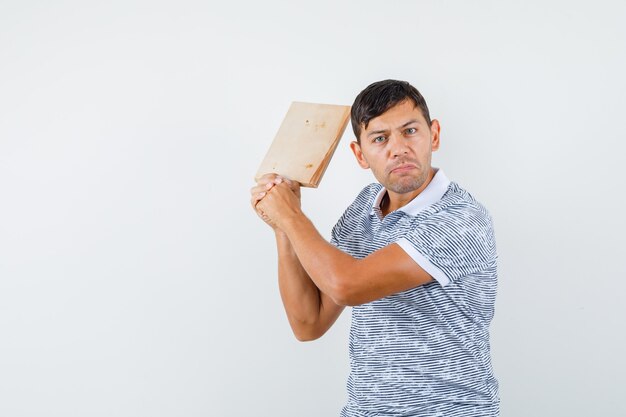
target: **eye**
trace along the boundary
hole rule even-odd
[[[407,129],[406,129],[405,133],[411,135],[415,134],[416,132],[417,134],[417,129],[415,128],[409,128]]]
[[[380,143],[384,142],[386,138],[383,136],[379,136],[372,139],[373,144],[374,143]]]

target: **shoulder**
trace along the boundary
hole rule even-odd
[[[415,218],[411,232],[403,236],[416,250],[444,272],[452,281],[461,276],[468,275],[470,270],[482,271],[495,265],[497,257],[495,236],[491,217],[487,209],[468,192],[456,183],[451,183],[441,199]]]
[[[439,215],[453,218],[459,220],[469,220],[485,224],[491,224],[492,220],[491,216],[486,207],[475,198],[470,193],[455,182],[451,182],[446,192],[437,206],[437,211]]]
[[[355,203],[359,202],[363,202],[372,204],[374,200],[383,187],[380,183],[371,183],[363,188],[359,193],[355,199]]]
[[[372,183],[364,187],[358,194],[354,200],[347,209],[346,212],[360,212],[362,211],[369,212],[371,209],[375,199],[383,187],[381,184],[376,183]]]
[[[334,228],[334,232],[337,233],[347,225],[352,225],[352,226],[367,217],[371,211],[375,198],[383,187],[381,184],[373,183],[364,187],[358,194],[354,200],[345,210],[343,214],[338,221]]]
[[[458,240],[462,239],[477,240],[485,242],[491,242],[495,240],[492,219],[487,209],[466,190],[454,182],[451,182],[441,200],[429,207],[422,215],[417,217],[414,224],[418,232],[422,232],[434,238]]]

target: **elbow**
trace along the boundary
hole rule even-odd
[[[357,306],[363,304],[357,297],[353,297],[348,295],[339,295],[335,298],[333,298],[334,302],[338,305],[344,307],[352,307]]]
[[[337,305],[345,307],[350,306],[354,306],[362,304],[359,300],[358,294],[356,292],[353,284],[346,279],[342,279],[341,277],[335,277],[333,280],[333,284],[328,294]]]
[[[311,320],[305,320],[299,319],[292,317],[288,317],[290,326],[293,334],[298,341],[303,342],[307,342],[311,341],[316,340],[322,337],[327,329],[321,327],[317,321]]]
[[[363,286],[359,284],[363,279],[355,279],[355,277],[362,277],[364,273],[363,266],[360,260],[351,258],[351,262],[342,264],[341,266],[334,269],[328,281],[328,286],[326,294],[339,306],[348,307],[358,306],[368,301]]]
[[[295,337],[299,342],[308,342],[316,340],[320,338],[324,333],[312,328],[293,328],[292,326],[292,330]]]
[[[294,335],[296,339],[300,342],[310,342],[316,340],[320,338],[320,336],[314,335],[307,333],[298,333],[294,332]]]

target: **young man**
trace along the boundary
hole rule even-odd
[[[349,348],[351,368],[348,384],[348,402],[342,411],[341,416],[499,416],[498,386],[491,367],[488,327],[493,316],[497,279],[495,242],[491,218],[485,208],[460,186],[448,180],[443,171],[431,166],[431,156],[440,144],[440,122],[431,119],[424,99],[414,87],[404,81],[386,80],[370,85],[357,96],[352,108],[351,120],[356,139],[350,146],[360,167],[371,170],[378,182],[364,188],[333,229],[330,243],[326,242],[300,208],[299,185],[277,175],[265,175],[251,191],[251,203],[259,215],[275,232],[279,263],[278,270],[280,292],[291,327],[299,340],[312,340],[320,337],[331,327],[345,306],[353,306]]]

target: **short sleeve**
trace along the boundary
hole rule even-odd
[[[353,203],[349,206],[348,206],[331,231],[330,243],[337,248],[350,232],[350,231],[355,229],[360,221],[367,216],[371,208],[373,200],[382,187],[380,184],[373,183],[363,188],[359,193]]]
[[[331,234],[330,242],[333,246],[338,247],[339,243],[339,238],[341,229],[343,224],[343,220],[345,216],[345,213],[334,226],[332,229]]]
[[[456,281],[466,276],[476,274],[494,267],[497,260],[494,232],[490,215],[481,207],[449,207],[420,221],[416,221],[415,227],[402,236],[396,243],[400,246],[427,272],[443,286]]]

